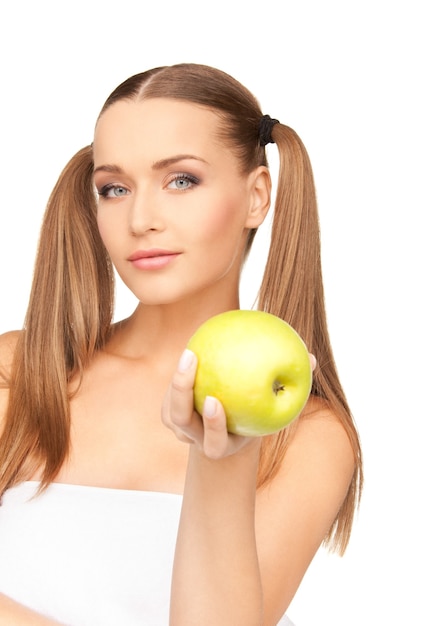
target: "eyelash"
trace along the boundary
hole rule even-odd
[[[179,181],[185,181],[189,183],[193,186],[199,185],[200,181],[196,176],[190,174],[184,173],[178,173],[173,175],[171,179],[166,186]],[[108,194],[111,190],[116,189],[122,189],[127,191],[123,185],[119,185],[114,183],[110,183],[105,185],[98,191],[98,195],[104,198],[109,198]],[[179,191],[186,191],[192,187],[188,187],[187,189],[179,189]],[[114,196],[115,198],[120,197],[118,196]]]
[[[121,185],[120,185],[112,183],[105,185],[100,189],[98,191],[98,195],[105,198],[108,198],[108,194],[111,190],[116,189],[123,189],[127,191],[125,187]],[[115,196],[116,198],[119,196]]]
[[[185,181],[189,183],[193,186],[199,185],[200,181],[195,175],[184,173],[178,173],[173,175],[171,179],[167,184],[166,186],[167,186],[178,181]],[[190,187],[189,186],[186,190],[190,189]],[[180,191],[184,191],[182,188]]]

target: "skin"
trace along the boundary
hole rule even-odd
[[[239,279],[248,229],[259,227],[269,209],[271,185],[267,169],[262,167],[242,176],[236,158],[216,137],[218,120],[213,112],[192,104],[164,99],[137,102],[117,102],[98,121],[94,141],[94,182],[99,193],[98,226],[113,261],[124,281],[142,302],[129,319],[117,324],[107,347],[96,355],[72,404],[72,453],[55,480],[61,482],[118,488],[162,491],[184,494],[174,566],[170,623],[174,625],[273,625],[283,616],[308,566],[337,513],[349,486],[354,466],[352,450],[347,437],[336,416],[311,397],[280,470],[270,483],[256,494],[255,486],[260,440],[227,435],[223,407],[214,399],[209,400],[202,420],[193,410],[192,393],[196,362],[195,354],[183,352],[188,340],[199,325],[213,314],[239,307]],[[178,254],[159,270],[139,269],[127,258],[135,252],[154,248],[169,250]],[[0,625],[15,626],[28,623],[28,610],[0,595]],[[0,337],[0,358],[5,369],[10,364],[15,334]],[[7,390],[0,390],[0,413],[7,405]],[[32,614],[34,624],[46,625],[56,623]]]

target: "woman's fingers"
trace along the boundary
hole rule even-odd
[[[190,442],[201,440],[202,442],[203,430],[202,421],[193,408],[193,388],[195,377],[197,362],[195,354],[189,350],[185,350],[180,359],[177,370],[167,391],[164,401],[162,413],[162,420],[165,425],[170,428],[181,441]]]
[[[185,350],[180,359],[177,370],[168,389],[164,400],[162,412],[162,420],[165,425],[172,430],[178,439],[187,443],[195,443],[209,459],[219,459],[234,453],[247,444],[248,438],[238,436],[228,433],[225,411],[219,399],[209,396],[205,400],[202,417],[194,410],[193,393],[197,363],[197,358],[193,352]]]
[[[220,402],[212,397],[207,397],[204,406],[202,417],[194,410],[193,399],[193,389],[195,378],[197,362],[196,354],[186,349],[180,358],[177,370],[167,391],[162,410],[162,419],[165,425],[171,429],[179,440],[189,443],[196,443],[205,454],[211,458],[220,458],[227,453],[229,438],[224,410]]]
[[[206,456],[212,459],[217,459],[226,455],[229,447],[229,435],[227,431],[227,426],[226,417],[222,405],[216,398],[208,396],[205,400],[202,414],[204,431],[203,442],[203,451]]]
[[[197,361],[195,354],[189,350],[185,350],[180,358],[177,370],[174,375],[170,387],[170,399],[171,421],[177,426],[182,427],[189,426],[192,418],[193,408],[193,389],[195,377]]]

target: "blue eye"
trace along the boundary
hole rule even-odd
[[[106,198],[116,198],[124,196],[128,194],[128,190],[124,187],[119,185],[110,184],[106,185],[98,191],[99,195]]]
[[[193,175],[187,174],[176,174],[167,186],[170,189],[175,189],[183,191],[189,189],[194,186],[199,184],[199,179]]]

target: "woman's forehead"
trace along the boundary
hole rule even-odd
[[[189,101],[167,98],[151,98],[139,100],[126,99],[115,102],[102,113],[97,122],[96,131],[105,126],[109,131],[111,126],[124,126],[129,125],[134,126],[138,125],[141,130],[152,125],[166,128],[179,127],[183,125],[195,127],[199,125],[212,132],[221,122],[221,115],[212,109]]]
[[[218,130],[221,125],[221,117],[209,108],[189,102],[164,98],[156,98],[139,101],[133,100],[123,100],[113,103],[100,117],[96,126],[94,138],[94,159],[100,154],[112,152],[124,152],[135,147],[142,152],[154,153],[161,150],[167,153],[195,153],[217,149],[221,151],[222,145]]]

